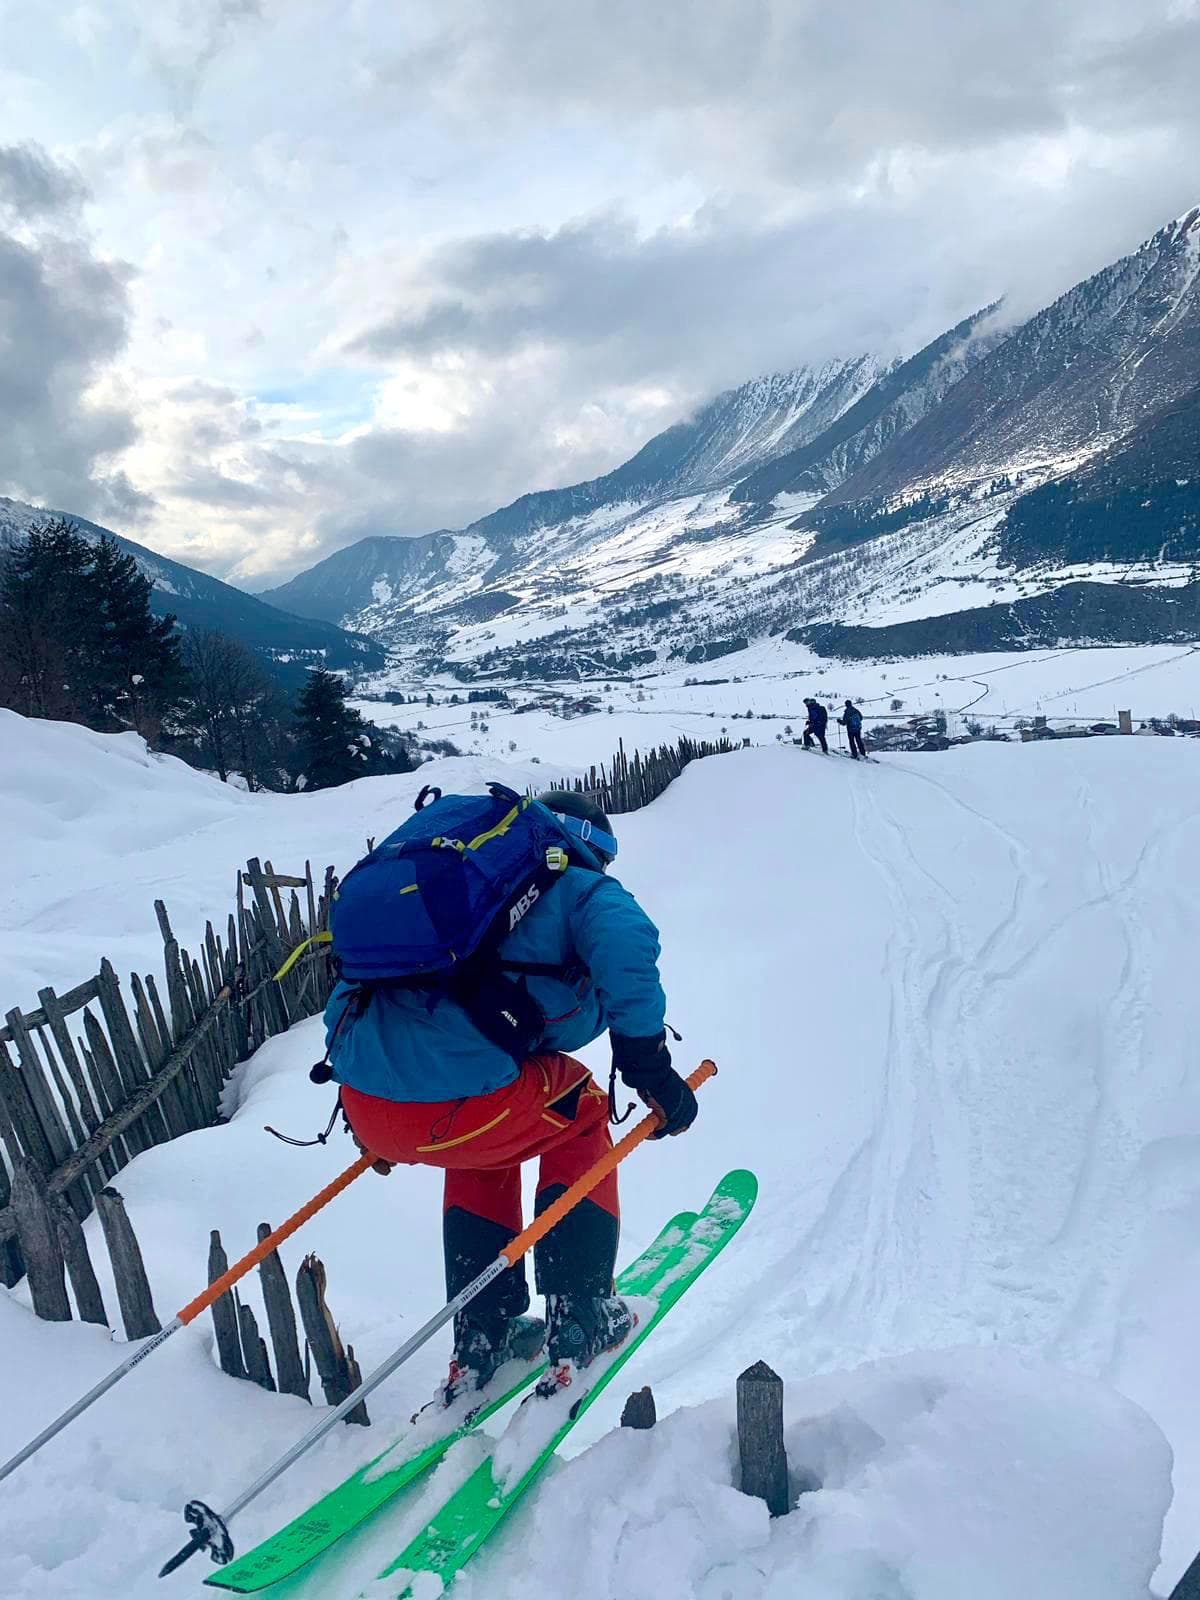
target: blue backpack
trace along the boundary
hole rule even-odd
[[[482,1034],[520,1064],[541,1039],[546,1018],[522,978],[528,975],[561,975],[562,969],[539,964],[499,963],[498,946],[526,915],[560,880],[572,858],[571,837],[550,809],[495,782],[486,796],[443,796],[439,789],[426,786],[417,797],[414,815],[355,865],[338,887],[331,910],[330,927],[334,957],[340,976],[357,991],[337,1027],[361,1013],[377,987],[426,990],[433,1000],[447,996],[461,1005]]]

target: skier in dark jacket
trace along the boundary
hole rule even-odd
[[[847,698],[843,714],[838,720],[846,729],[852,759],[866,758],[866,752],[862,737],[862,712]]]
[[[812,698],[806,698],[804,702],[806,706],[808,715],[803,734],[803,744],[805,748],[813,748],[814,739],[819,743],[823,753],[828,754],[826,731],[828,719],[828,710],[824,705]]]
[[[547,1020],[542,1040],[521,1067],[485,1037],[449,997],[432,1006],[420,991],[380,992],[350,1030],[337,1030],[350,996],[347,984],[337,986],[326,1010],[327,1039],[344,1111],[360,1147],[380,1157],[383,1170],[398,1162],[445,1169],[443,1232],[448,1296],[454,1296],[488,1266],[522,1227],[521,1162],[541,1159],[535,1206],[539,1214],[611,1147],[608,1095],[570,1053],[609,1030],[614,1071],[663,1119],[657,1137],[685,1132],[698,1110],[691,1088],[672,1066],[666,1040],[657,930],[632,895],[605,872],[618,851],[611,823],[601,809],[584,796],[555,790],[540,797],[572,836],[571,862],[558,886],[523,917],[500,947],[501,959],[539,969],[525,980]],[[580,1367],[623,1340],[634,1324],[630,1310],[612,1291],[620,1221],[616,1172],[607,1176],[534,1250],[538,1289],[547,1296],[548,1325],[522,1315],[530,1305],[523,1261],[501,1275],[455,1319],[455,1353],[441,1397],[445,1405],[488,1382],[499,1365],[515,1356],[531,1358],[545,1340],[554,1377],[561,1384],[568,1357]]]

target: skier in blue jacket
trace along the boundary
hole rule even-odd
[[[483,1270],[522,1228],[520,1165],[526,1159],[541,1158],[535,1208],[539,1214],[610,1147],[610,1096],[570,1054],[609,1030],[614,1070],[663,1121],[657,1137],[684,1132],[696,1116],[696,1097],[673,1067],[667,1046],[657,930],[633,896],[606,872],[618,849],[608,816],[585,796],[555,790],[540,797],[572,834],[571,863],[558,885],[526,914],[500,946],[499,958],[507,972],[519,972],[546,1019],[542,1040],[522,1066],[484,1036],[455,1001],[408,990],[379,991],[352,1028],[338,1028],[354,990],[339,984],[325,1011],[330,1058],[348,1121],[360,1145],[385,1161],[429,1164],[446,1169],[443,1234],[448,1295],[454,1295]],[[524,1316],[530,1301],[522,1263],[504,1273],[455,1320],[455,1350],[443,1400],[480,1386],[513,1354],[531,1355],[546,1338],[553,1384],[568,1381],[568,1360],[581,1367],[625,1338],[633,1324],[629,1309],[611,1292],[620,1224],[615,1172],[569,1213],[534,1251],[538,1289],[547,1296],[548,1326]]]
[[[824,705],[812,698],[806,698],[804,702],[807,710],[807,719],[803,734],[803,744],[805,748],[812,748],[815,739],[819,743],[823,753],[828,754],[826,731],[828,720],[828,710]]]
[[[837,721],[846,728],[852,759],[866,758],[866,751],[862,736],[863,715],[861,711],[851,700],[846,699],[843,714]]]

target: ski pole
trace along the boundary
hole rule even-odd
[[[500,1252],[496,1259],[384,1361],[360,1386],[281,1456],[277,1462],[237,1496],[222,1514],[199,1500],[189,1501],[183,1515],[192,1530],[187,1543],[163,1565],[160,1578],[172,1573],[200,1549],[207,1549],[215,1565],[226,1565],[233,1557],[234,1549],[228,1522],[281,1476],[483,1290],[517,1262],[659,1126],[659,1118],[653,1112],[643,1119]],[[712,1060],[704,1060],[686,1081],[695,1091],[718,1070]]]
[[[173,1319],[63,1413],[0,1468],[0,1481],[26,1461],[159,1348],[177,1331],[190,1323],[307,1221],[367,1170],[376,1158],[366,1153],[314,1196],[282,1225],[265,1238],[177,1313]]]

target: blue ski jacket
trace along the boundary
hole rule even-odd
[[[666,1004],[657,965],[660,949],[658,931],[633,896],[613,877],[572,864],[554,889],[524,918],[500,946],[500,960],[561,966],[563,977],[528,976],[529,990],[548,1018],[540,1050],[577,1051],[608,1028],[625,1037],[646,1039],[663,1033]],[[513,1081],[519,1073],[511,1057],[484,1038],[456,1003],[417,992],[382,988],[374,992],[364,1012],[337,1032],[337,1025],[354,994],[353,986],[340,982],[325,1009],[326,1036],[335,1079],[362,1092],[398,1102],[432,1102],[484,1095]]]

